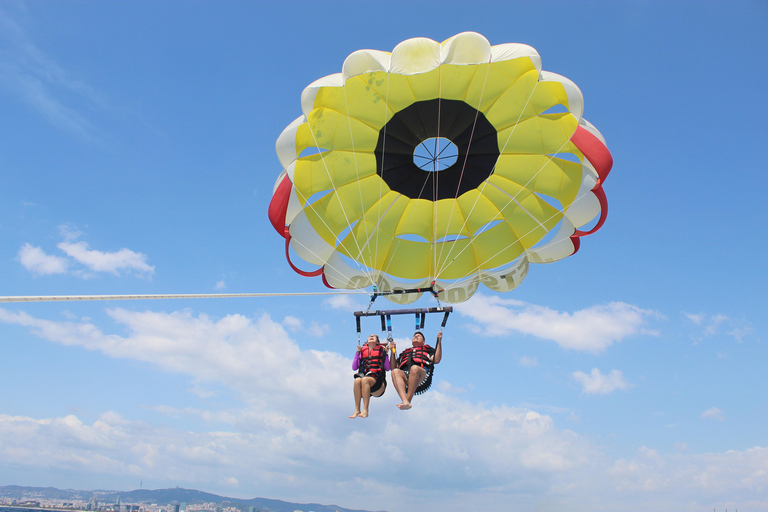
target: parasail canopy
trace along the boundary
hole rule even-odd
[[[278,138],[276,147],[283,169],[276,182],[269,212],[271,223],[284,238],[290,266],[302,275],[320,276],[328,287],[353,290],[375,285],[379,291],[429,287],[433,281],[440,300],[456,304],[468,299],[481,283],[496,291],[508,291],[521,284],[531,264],[557,261],[578,251],[580,237],[597,231],[605,220],[607,205],[602,186],[613,161],[600,132],[582,117],[583,97],[577,86],[565,77],[541,70],[541,58],[531,46],[513,43],[493,46],[479,33],[466,32],[440,43],[424,38],[409,39],[397,45],[392,52],[357,50],[344,61],[342,72],[319,79],[304,89],[301,99],[303,114],[290,124]],[[320,268],[312,271],[301,270],[291,261],[289,247],[303,260]],[[418,299],[420,292],[386,296],[401,305]]]

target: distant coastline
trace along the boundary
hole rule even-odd
[[[15,511],[22,510],[31,512],[40,511],[60,512],[64,511],[73,512],[87,512],[83,509],[75,508],[58,508],[46,506],[47,507],[34,507],[15,505],[8,505],[4,504],[0,506],[0,511],[3,511],[7,509]]]

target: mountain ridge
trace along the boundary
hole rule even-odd
[[[102,502],[115,502],[119,496],[121,503],[154,503],[160,505],[169,505],[175,503],[195,504],[200,503],[212,503],[238,507],[245,512],[251,506],[266,512],[293,512],[297,510],[319,512],[372,512],[364,510],[343,508],[335,505],[325,505],[317,503],[297,503],[280,500],[259,497],[248,499],[231,498],[197,490],[178,487],[165,489],[138,489],[130,491],[57,489],[53,487],[33,487],[13,485],[0,486],[0,497],[6,497],[16,499],[25,499],[34,498],[90,501],[93,497]]]

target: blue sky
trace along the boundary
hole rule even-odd
[[[366,296],[10,304],[0,305],[0,484],[122,489],[182,486],[237,497],[265,497],[395,512],[421,507],[457,510],[767,510],[768,469],[765,289],[766,166],[763,158],[768,7],[763,2],[421,2],[361,3],[149,2],[8,2],[0,8],[0,295],[150,294],[325,291],[321,281],[294,275],[284,260],[282,244],[265,215],[280,166],[273,146],[282,129],[300,114],[300,91],[315,79],[340,71],[345,56],[362,47],[389,51],[404,39],[423,36],[441,41],[462,31],[479,31],[493,44],[520,41],[538,49],[545,69],[573,79],[585,96],[585,117],[603,133],[616,163],[606,184],[609,218],[600,232],[585,239],[578,254],[552,265],[534,265],[522,286],[507,295],[482,290],[450,317],[435,386],[407,412],[397,411],[394,391],[373,402],[369,419],[352,421],[351,362],[357,342],[352,311],[366,307]],[[408,316],[394,325],[403,344],[412,327]],[[437,319],[429,319],[427,338],[437,333]]]

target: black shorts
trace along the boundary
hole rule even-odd
[[[405,373],[406,379],[406,391],[408,384],[410,370],[412,366],[416,366],[424,368],[426,372],[425,376],[421,383],[417,387],[415,394],[420,395],[427,391],[431,387],[432,381],[433,370],[433,366],[422,366],[418,364],[414,364],[412,365],[408,365],[404,368],[400,369]]]
[[[385,376],[386,372],[382,371],[380,372],[369,372],[366,374],[362,374],[361,372],[357,372],[354,376],[355,379],[362,378],[368,376],[372,377],[376,379],[375,383],[371,387],[371,394],[376,393],[383,386],[386,390],[386,380]]]

